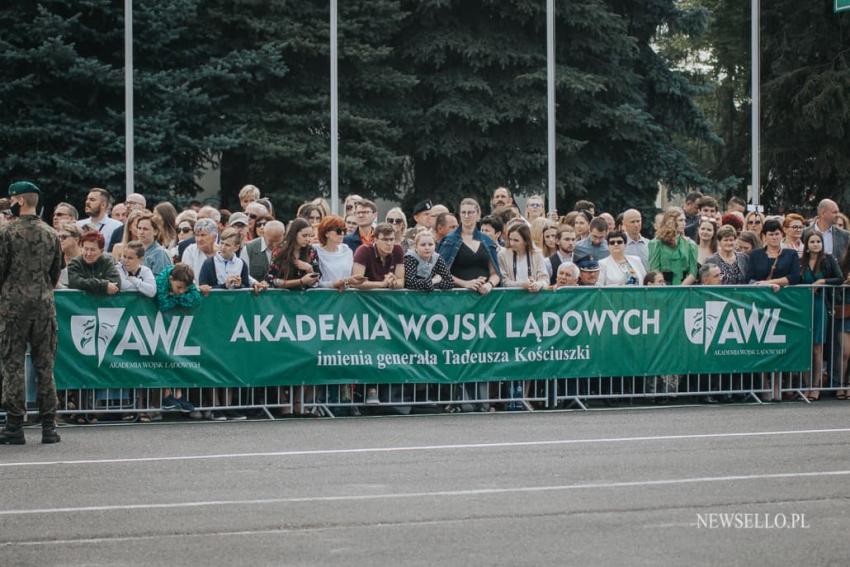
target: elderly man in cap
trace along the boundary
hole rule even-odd
[[[53,291],[58,282],[61,268],[61,249],[56,233],[35,214],[41,192],[37,186],[27,180],[10,184],[9,191],[13,209],[20,209],[20,217],[0,227],[0,366],[3,382],[3,404],[7,413],[7,422],[0,434],[0,444],[25,444],[25,438],[22,427],[26,410],[25,387],[25,357],[28,343],[37,379],[37,403],[42,425],[42,443],[56,443],[61,440],[56,430],[56,413],[58,405],[53,369],[57,340],[57,326]]]
[[[585,256],[575,261],[580,271],[579,278],[579,286],[597,286],[600,269],[598,262],[591,256]]]

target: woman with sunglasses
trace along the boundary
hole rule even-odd
[[[59,280],[58,288],[63,289],[68,287],[68,271],[67,267],[70,262],[82,253],[80,246],[81,231],[72,220],[60,223],[58,230],[58,236],[62,253],[63,262]]]
[[[625,255],[626,234],[621,231],[613,231],[608,233],[607,240],[609,256],[599,261],[599,271],[598,286],[614,286],[631,285],[638,286],[642,285],[646,272],[641,260],[638,256]]]
[[[762,213],[755,211],[750,211],[745,218],[744,230],[754,233],[761,239],[763,239],[763,226],[765,219],[764,215]]]
[[[410,248],[410,242],[406,235],[407,227],[407,223],[406,216],[400,207],[394,207],[388,211],[386,216],[385,221],[393,226],[396,236],[396,242],[401,245],[404,252],[407,252]]]
[[[366,280],[364,276],[352,276],[353,260],[353,253],[349,246],[342,244],[346,233],[345,223],[341,217],[334,215],[324,216],[318,227],[317,231],[319,244],[313,244],[318,257],[318,267],[320,275],[318,286],[325,288],[335,288],[341,292],[351,286],[357,286]]]
[[[781,244],[782,248],[788,248],[796,251],[802,259],[804,248],[802,240],[802,236],[805,225],[804,219],[801,215],[794,213],[790,213],[785,215],[783,226],[785,233],[785,238]]]

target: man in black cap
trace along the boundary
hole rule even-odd
[[[25,385],[25,356],[28,343],[37,379],[37,403],[42,425],[42,443],[55,443],[61,441],[56,429],[56,413],[58,405],[53,370],[57,338],[57,326],[53,291],[59,279],[61,260],[61,249],[56,233],[35,214],[41,191],[29,181],[18,181],[9,186],[9,194],[13,208],[20,208],[19,218],[0,227],[0,371],[3,381],[3,404],[7,413],[6,425],[0,433],[0,444],[25,444],[22,426],[26,412]]]
[[[413,217],[416,223],[415,228],[424,227],[430,229],[434,229],[434,221],[435,219],[430,216],[430,211],[432,207],[432,204],[430,200],[426,200],[416,204],[413,209]]]
[[[575,261],[575,264],[580,268],[579,286],[596,286],[598,283],[599,272],[600,270],[598,262],[591,256],[585,256]]]

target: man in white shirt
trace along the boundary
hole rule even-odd
[[[833,256],[836,260],[841,261],[850,243],[850,233],[833,225],[839,212],[839,208],[835,202],[829,199],[824,199],[818,204],[817,213],[817,220],[803,234],[802,241],[806,241],[810,232],[813,231],[822,237],[824,252]]]
[[[92,188],[89,192],[85,201],[85,213],[89,215],[88,218],[77,221],[77,226],[82,229],[87,224],[92,223],[103,236],[106,243],[110,242],[114,230],[124,225],[118,221],[110,218],[107,214],[110,205],[111,197],[110,193],[104,189],[100,188]]]
[[[623,214],[623,229],[627,237],[627,241],[625,250],[625,254],[639,257],[643,265],[645,271],[648,271],[648,248],[649,240],[641,235],[642,223],[642,217],[639,211],[635,209],[628,209]]]
[[[208,258],[213,257],[216,251],[216,242],[218,234],[218,229],[217,224],[214,220],[206,218],[207,219],[199,219],[194,226],[194,233],[196,242],[187,247],[183,253],[181,259],[182,263],[188,264],[193,269],[195,277],[195,283],[197,284],[201,269],[204,263]]]

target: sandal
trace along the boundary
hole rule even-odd
[[[841,400],[846,400],[847,398],[847,391],[845,390],[837,390],[836,395],[836,399]]]
[[[807,392],[806,399],[811,402],[819,400],[820,392],[818,391],[813,391],[808,393]]]
[[[144,413],[143,413],[139,415],[139,422],[142,423],[149,423],[152,421],[151,420],[150,416]]]

